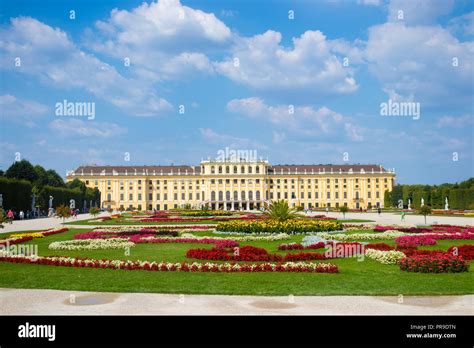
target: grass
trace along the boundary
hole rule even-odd
[[[473,271],[455,274],[420,274],[400,271],[397,265],[383,265],[367,258],[362,261],[353,258],[328,260],[339,266],[340,274],[282,273],[163,273],[159,272],[72,268],[51,266],[0,263],[0,287],[9,288],[30,288],[122,292],[147,292],[193,294],[275,295],[430,295],[474,294],[474,280]],[[74,234],[87,231],[87,229],[72,229],[68,232],[36,239],[25,244],[37,243],[39,255],[59,255],[81,257],[179,262],[187,260],[185,254],[188,249],[195,247],[209,248],[213,245],[193,244],[139,244],[131,248],[128,257],[122,250],[68,251],[54,251],[47,249],[50,242],[72,239]],[[424,247],[428,249],[447,249],[450,245],[474,244],[472,240],[460,240],[454,241],[440,240],[436,246]],[[268,242],[261,241],[240,243],[266,248],[270,252],[286,253],[277,250],[278,245],[283,241]],[[299,242],[303,236],[292,236],[292,240],[283,242]],[[216,235],[206,231],[198,231],[196,235]],[[394,240],[375,241],[394,245]]]

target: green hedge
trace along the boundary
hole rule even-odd
[[[84,199],[87,203],[88,208],[90,204],[90,200],[96,201],[96,204],[99,205],[100,203],[94,196],[92,192],[88,191],[84,193],[79,189],[69,189],[65,188],[48,186],[44,186],[39,195],[39,203],[43,209],[47,209],[49,206],[49,196],[54,196],[53,204],[53,208],[54,208],[62,204],[69,205],[71,199],[75,199],[76,208],[82,209]]]
[[[4,210],[13,209],[17,211],[23,210],[26,211],[31,209],[32,184],[28,181],[25,180],[9,179],[5,177],[0,177],[0,192],[3,196],[3,206]]]
[[[474,189],[456,189],[449,192],[449,207],[452,209],[474,209]]]

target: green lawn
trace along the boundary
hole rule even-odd
[[[0,287],[9,288],[33,288],[122,292],[148,292],[192,294],[287,295],[419,295],[470,294],[474,293],[474,280],[473,271],[455,274],[423,274],[403,272],[396,265],[383,265],[367,258],[362,261],[354,259],[336,259],[327,261],[338,265],[340,274],[279,273],[178,273],[72,268],[52,266],[0,263]],[[40,255],[60,255],[82,257],[120,259],[133,259],[177,262],[187,260],[184,253],[192,247],[209,248],[213,245],[193,244],[139,244],[131,248],[131,254],[127,256],[120,250],[84,251],[50,251],[47,246],[53,241],[72,239],[75,233],[87,231],[86,229],[74,229],[65,233],[36,239],[27,243],[37,243]],[[473,244],[472,240],[447,241],[443,240],[428,249],[447,249],[450,245]],[[266,248],[270,252],[279,252],[277,248],[281,241],[269,242],[260,241],[244,243]],[[210,232],[200,231],[197,235],[215,235]],[[293,236],[292,241],[300,241],[303,236]],[[394,244],[394,240],[385,240],[389,244]]]

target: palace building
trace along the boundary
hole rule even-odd
[[[204,160],[197,166],[174,165],[166,166],[81,166],[75,170],[67,173],[67,181],[78,179],[85,183],[87,187],[98,188],[101,193],[101,207],[114,209],[163,210],[183,207],[187,205],[197,208],[207,205],[212,209],[231,210],[248,210],[259,209],[273,200],[286,199],[291,206],[300,206],[306,209],[347,206],[351,209],[369,209],[375,207],[383,207],[385,190],[391,191],[394,185],[395,171],[386,169],[379,165],[346,164],[342,165],[272,165],[264,160],[247,161],[243,160]]]

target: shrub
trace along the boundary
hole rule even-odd
[[[400,269],[409,272],[432,273],[442,273],[453,272],[451,273],[466,272],[469,270],[469,266],[468,261],[464,260],[461,256],[456,256],[445,253],[446,254],[430,255],[416,255],[405,258],[399,261]]]
[[[295,215],[296,209],[289,208],[288,202],[284,200],[280,200],[276,201],[273,201],[269,206],[266,211],[266,212],[270,218],[278,221],[281,222],[291,219],[296,217],[296,213]]]

